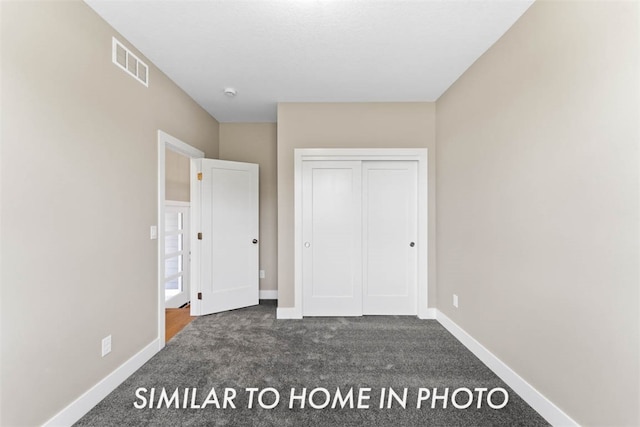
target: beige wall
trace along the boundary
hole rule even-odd
[[[429,200],[429,306],[435,306],[435,131],[435,103],[283,103],[278,105],[278,270],[279,307],[292,307],[294,303],[294,252],[293,248],[294,232],[294,148],[428,148],[429,160]]]
[[[639,425],[639,337],[638,204],[639,42],[637,2],[557,2],[537,1],[514,26],[437,101],[437,124],[438,308],[446,314],[581,425]],[[459,309],[452,308],[453,293],[459,294]]]
[[[180,154],[165,148],[165,200],[190,202],[190,159],[186,156]]]
[[[260,280],[260,290],[277,290],[277,199],[276,176],[277,171],[276,148],[277,127],[275,123],[220,123],[220,159],[246,162],[259,164],[260,230],[260,269],[265,270],[265,278]]]
[[[208,157],[218,156],[218,123],[151,65],[148,89],[111,63],[111,37],[116,33],[83,2],[38,2],[1,2],[1,125],[2,156],[0,165],[1,331],[1,425],[37,425],[46,421],[157,337],[157,240],[149,240],[149,227],[157,222],[157,129],[161,129],[206,152]],[[111,333],[113,352],[103,359],[100,354],[101,339]]]

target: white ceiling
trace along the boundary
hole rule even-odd
[[[91,7],[212,115],[221,122],[275,122],[277,102],[391,102],[434,101],[525,12],[534,0],[269,0],[147,1],[85,0]],[[235,87],[238,96],[231,99],[222,93],[225,87]]]

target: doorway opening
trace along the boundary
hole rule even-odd
[[[157,148],[158,156],[157,168],[158,172],[157,188],[158,230],[157,273],[158,305],[158,330],[159,350],[166,345],[166,289],[168,284],[174,288],[175,284],[182,285],[175,288],[184,290],[185,272],[184,266],[189,264],[188,255],[182,250],[175,250],[173,246],[175,238],[171,236],[172,240],[167,247],[167,236],[181,235],[189,237],[189,231],[184,228],[184,221],[182,225],[182,233],[174,230],[167,232],[166,227],[168,218],[172,221],[179,218],[171,214],[167,215],[173,209],[166,206],[167,191],[167,176],[166,172],[167,162],[167,150],[192,159],[204,158],[203,152],[160,130],[158,130],[158,144]],[[169,276],[169,281],[167,281],[167,261],[171,270]],[[182,263],[181,273],[176,267],[176,263]],[[167,257],[168,248],[174,256]],[[189,215],[182,216],[183,221],[188,219]],[[188,302],[190,296],[187,291],[186,296]]]

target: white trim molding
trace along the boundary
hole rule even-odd
[[[45,423],[43,427],[71,426],[86,414],[102,400],[149,360],[159,351],[158,339],[155,339],[136,354],[78,398]]]
[[[304,161],[319,161],[323,160],[334,161],[344,160],[349,161],[369,161],[373,160],[384,161],[416,161],[418,165],[418,242],[428,242],[428,150],[424,148],[405,149],[401,148],[398,149],[294,149],[294,305],[295,313],[302,317],[303,312],[302,259],[302,172]],[[418,260],[425,260],[425,262],[418,262],[417,305],[417,318],[433,318],[428,307],[428,291],[429,287],[428,278],[428,244],[418,244]],[[285,317],[289,318],[300,318],[298,317]]]
[[[446,329],[512,389],[528,404],[550,423],[554,426],[578,426],[580,425],[521,377],[507,365],[459,326],[439,310],[436,310],[436,320]]]
[[[277,300],[278,298],[278,291],[276,290],[260,290],[259,293],[259,299],[262,300]]]
[[[281,307],[283,308],[277,307],[276,318],[279,319],[302,319],[302,310],[295,307]]]
[[[190,207],[191,205],[191,203],[190,202],[171,200],[166,200],[165,202],[165,206],[180,207]]]
[[[427,309],[423,311],[424,312],[418,314],[418,318],[422,320],[435,320],[437,317],[437,309],[435,308],[427,308]]]

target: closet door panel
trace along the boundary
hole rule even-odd
[[[417,314],[417,217],[417,162],[407,161],[373,161],[363,163],[363,314],[377,314],[402,315]]]
[[[358,316],[362,314],[361,197],[361,162],[343,161],[310,161],[303,164],[303,232],[302,253],[303,275],[303,312],[305,316]]]

